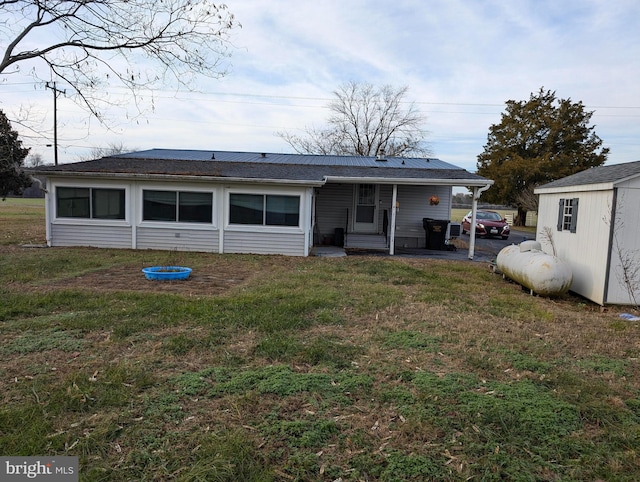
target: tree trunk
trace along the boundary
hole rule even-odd
[[[517,214],[514,220],[514,225],[517,226],[525,226],[526,224],[527,213],[528,211],[521,207],[518,207]]]

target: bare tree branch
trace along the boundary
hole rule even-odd
[[[640,249],[628,249],[626,243],[621,242],[619,233],[624,230],[625,223],[623,218],[620,214],[620,209],[624,210],[626,206],[624,195],[620,195],[618,199],[618,209],[615,210],[615,214],[612,220],[610,214],[602,218],[606,226],[612,227],[612,250],[617,259],[617,265],[614,269],[615,276],[619,283],[624,287],[628,294],[630,300],[636,308],[640,308]],[[609,213],[613,211],[609,205]]]
[[[82,161],[92,160],[124,153],[132,152],[138,149],[134,148],[130,148],[126,146],[121,142],[114,142],[116,141],[108,143],[106,147],[94,147],[90,150],[88,154],[78,157],[79,160]]]
[[[172,81],[183,87],[190,87],[198,75],[217,78],[227,73],[222,61],[229,57],[229,36],[232,29],[239,25],[224,4],[214,4],[207,0],[9,0],[0,3],[0,45],[4,51],[0,63],[0,74],[18,73],[20,64],[29,61],[37,62],[32,74],[36,79],[49,79],[51,74],[68,85],[77,101],[98,119],[104,104],[108,105],[113,101],[105,96],[103,87],[113,80],[129,89],[137,97],[141,90]],[[146,72],[142,67],[147,58],[154,64]],[[42,44],[42,39],[53,39]]]
[[[515,200],[517,206],[521,206],[525,211],[530,212],[528,211],[537,212],[538,210],[538,195],[535,194],[534,191],[538,184],[529,184],[522,190],[517,194]]]

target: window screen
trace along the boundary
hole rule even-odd
[[[145,190],[143,193],[143,220],[148,221],[176,221],[176,217],[177,211],[176,207],[177,203],[177,193],[173,191],[155,191]]]
[[[231,224],[267,225],[271,226],[298,226],[300,214],[300,196],[276,195],[250,194],[232,193],[230,196],[230,203],[229,218]]]
[[[92,189],[92,217],[96,219],[125,219],[125,191],[122,189]]]
[[[179,211],[178,218],[179,222],[208,223],[212,223],[212,193],[198,192],[178,192],[179,202]]]
[[[65,187],[58,187],[56,190],[56,211],[58,217],[98,219],[125,219],[125,189],[119,189],[87,188]]]
[[[297,196],[273,195],[266,195],[266,225],[297,226],[299,225],[299,210],[300,198]]]
[[[61,187],[56,188],[57,217],[80,218],[90,218],[90,188]]]

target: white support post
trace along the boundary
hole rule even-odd
[[[392,205],[390,225],[389,240],[389,254],[394,255],[395,236],[396,224],[397,202],[397,184],[394,183],[392,193]]]
[[[48,181],[47,189],[45,191],[45,237],[47,246],[50,247],[52,246],[51,232],[52,215],[54,207],[55,201],[55,186],[50,180],[46,180]]]
[[[472,216],[469,233],[470,238],[468,256],[469,260],[473,260],[475,250],[476,228],[476,219],[477,207],[478,201],[482,193],[488,189],[492,185],[490,184],[482,187],[474,187],[473,191],[472,204]]]

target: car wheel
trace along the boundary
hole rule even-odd
[[[501,236],[502,240],[507,240],[509,236],[502,236],[502,238]]]

